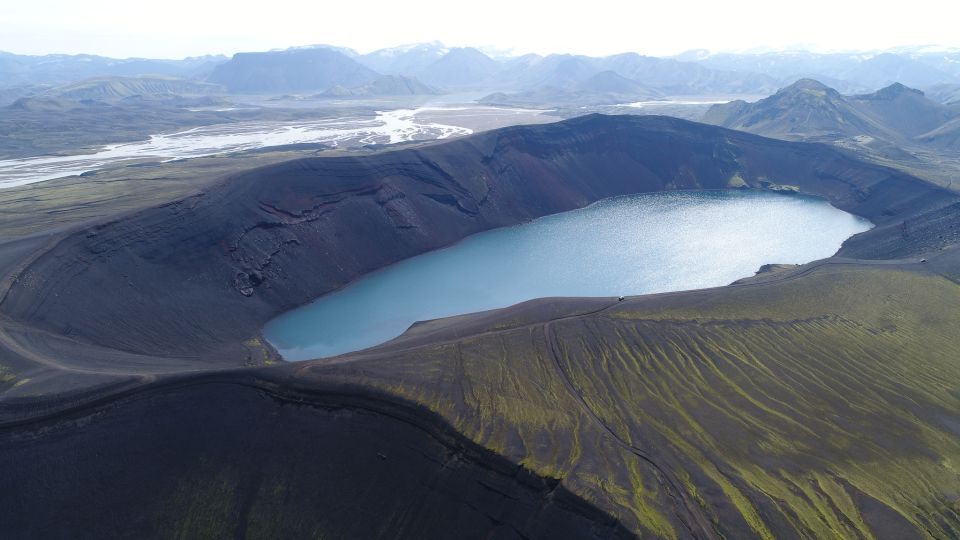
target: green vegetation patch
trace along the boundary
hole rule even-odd
[[[960,393],[960,336],[960,287],[941,276],[878,266],[834,264],[785,281],[629,300],[594,314],[489,331],[448,344],[412,350],[342,368],[315,368],[330,376],[373,385],[423,404],[444,416],[467,436],[545,476],[560,478],[568,488],[615,515],[635,531],[660,537],[676,536],[691,519],[683,500],[727,537],[771,538],[786,527],[805,537],[874,538],[891,519],[930,539],[960,535],[955,498],[960,481]]]
[[[26,379],[22,381],[18,381],[18,376],[6,366],[0,365],[0,385],[8,385],[12,384],[16,386],[25,381]]]

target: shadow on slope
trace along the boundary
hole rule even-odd
[[[0,537],[139,538],[499,538],[634,538],[616,520],[570,493],[556,480],[538,476],[463,438],[434,414],[368,390],[316,385],[303,393],[248,375],[223,375],[189,379],[136,390],[114,401],[25,426],[0,427],[0,482]]]

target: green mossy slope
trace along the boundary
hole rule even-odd
[[[630,299],[583,315],[550,313],[522,305],[512,317],[498,316],[496,327],[462,321],[466,336],[435,345],[402,349],[344,364],[304,366],[300,373],[373,385],[421,403],[439,413],[470,438],[546,476],[560,478],[569,489],[604,508],[637,532],[679,538],[705,522],[720,537],[801,538],[944,538],[960,536],[960,338],[960,287],[950,280],[922,270],[880,265],[826,264],[774,283]]]

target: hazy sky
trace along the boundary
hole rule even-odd
[[[513,0],[475,0],[468,3],[445,0],[330,0],[249,2],[238,0],[163,0],[143,3],[126,0],[2,0],[0,7],[0,50],[24,54],[91,53],[119,57],[174,57],[259,50],[320,43],[348,46],[363,52],[406,43],[439,40],[449,45],[495,46],[523,53],[568,52],[595,55],[632,51],[653,55],[672,55],[689,49],[740,50],[761,47],[801,47],[819,50],[868,50],[926,43],[960,48],[960,2],[948,0],[917,0],[887,3],[879,0],[808,0],[789,2],[765,0],[692,1],[688,0],[626,1],[590,0],[577,2]]]

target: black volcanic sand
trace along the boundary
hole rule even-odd
[[[720,189],[736,183],[759,186],[778,184],[797,186],[805,193],[822,196],[841,209],[866,217],[879,226],[853,240],[840,253],[869,258],[903,257],[943,246],[942,230],[960,220],[952,204],[960,202],[960,196],[893,170],[862,163],[827,146],[788,143],[664,117],[609,117],[594,115],[551,125],[508,128],[442,144],[359,157],[301,159],[249,171],[197,195],[71,234],[17,275],[0,308],[10,318],[78,340],[136,353],[203,357],[236,364],[239,343],[257,337],[264,321],[331,291],[368,272],[423,252],[445,246],[473,233],[579,207],[610,196],[670,189]]]
[[[239,174],[194,196],[31,244],[13,245],[1,259],[9,286],[0,303],[0,482],[0,537],[284,537],[523,538],[660,536],[669,538],[960,537],[960,276],[960,196],[901,173],[862,162],[828,146],[782,142],[669,118],[589,116],[553,125],[510,128],[444,143],[359,157],[301,159]],[[846,242],[836,258],[766,273],[728,287],[627,299],[545,299],[495,311],[421,323],[396,340],[374,349],[321,361],[258,367],[279,361],[258,335],[265,321],[378,267],[454,242],[471,233],[577,207],[614,195],[670,189],[713,189],[744,184],[758,188],[797,187],[878,224]]]
[[[321,384],[301,393],[280,386],[284,383],[251,375],[228,375],[183,379],[145,387],[103,406],[91,406],[64,417],[33,423],[28,433],[12,428],[0,434],[0,452],[6,465],[0,472],[5,489],[0,494],[0,525],[5,537],[53,538],[68,532],[70,538],[246,538],[374,538],[378,537],[445,538],[455,531],[458,538],[631,538],[635,536],[606,514],[569,492],[557,480],[541,478],[466,439],[436,417],[393,399]]]

